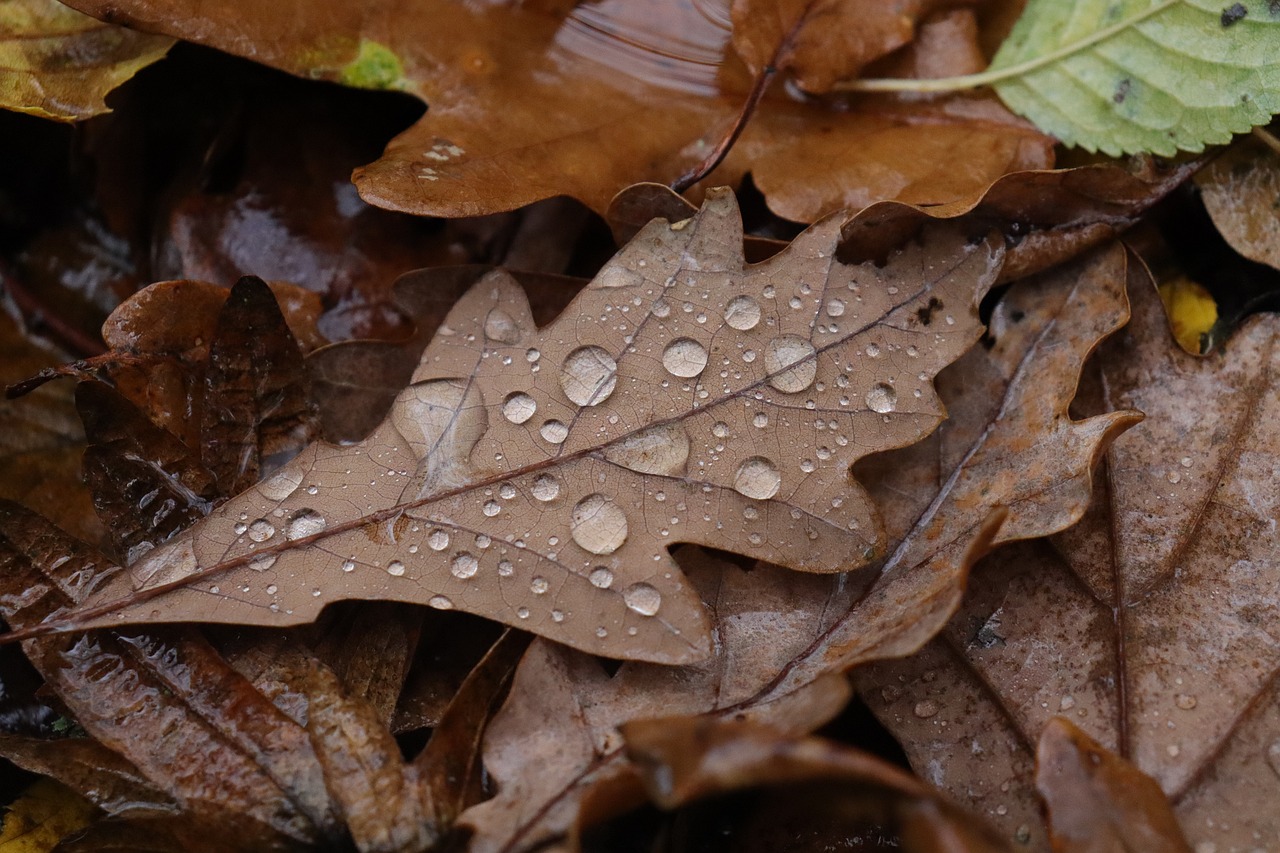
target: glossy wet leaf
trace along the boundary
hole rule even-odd
[[[80,457],[84,441],[84,431],[76,415],[72,387],[64,385],[41,388],[22,399],[0,399],[0,498],[18,501],[54,519],[81,538],[96,542],[105,540],[106,532],[94,514],[90,496],[79,480]],[[65,360],[65,355],[28,333],[5,311],[0,311],[0,385],[6,386],[29,378],[50,364]]]
[[[1138,271],[1130,287],[1135,319],[1129,329],[1101,350],[1085,396],[1091,408],[1138,407],[1148,418],[1107,452],[1104,487],[1082,524],[1068,533],[995,556],[975,572],[969,599],[938,640],[913,659],[877,666],[874,680],[864,682],[866,700],[904,744],[915,766],[944,768],[929,776],[1037,849],[1048,849],[1031,778],[1034,745],[1049,717],[1060,714],[1161,785],[1190,844],[1221,849],[1275,846],[1280,836],[1274,804],[1280,792],[1275,756],[1280,737],[1273,673],[1280,659],[1269,629],[1275,610],[1276,439],[1272,424],[1278,396],[1274,372],[1277,325],[1273,316],[1254,317],[1216,354],[1197,359],[1170,346],[1164,318],[1149,277]]]
[[[1202,151],[1205,145],[1228,142],[1232,135],[1266,123],[1280,108],[1280,61],[1273,46],[1280,37],[1280,7],[1266,0],[1227,4],[1216,0],[1126,0],[1119,2],[1032,0],[989,67],[992,73],[1004,73],[994,87],[1006,104],[1067,144],[1113,155],[1149,152],[1171,157],[1177,150]]]
[[[192,0],[75,0],[78,9],[233,52],[296,74],[409,92],[429,103],[425,117],[390,143],[381,160],[355,173],[362,197],[380,206],[425,215],[464,216],[507,210],[557,195],[569,195],[602,212],[615,192],[639,180],[672,183],[702,162],[730,131],[754,82],[732,50],[729,4],[669,0],[548,5],[383,2],[360,10],[339,2],[225,3],[216,13]],[[712,184],[736,183],[750,170],[777,214],[809,222],[828,212],[889,197],[930,205],[974,196],[1004,172],[1052,165],[1049,141],[987,96],[950,98],[938,103],[859,101],[853,110],[800,103],[779,92],[760,105],[729,162],[711,178]],[[815,34],[816,47],[797,41],[801,58],[821,52],[828,39]],[[892,40],[846,60],[854,64],[888,47]],[[812,31],[824,32],[822,15]],[[836,39],[841,51],[856,48]],[[779,29],[769,39],[791,35]]]
[[[996,832],[917,779],[877,757],[818,738],[795,738],[768,726],[687,717],[633,722],[623,728],[628,755],[640,770],[648,797],[663,809],[672,810],[716,797],[758,791],[760,796],[747,826],[736,827],[735,849],[785,849],[791,829],[786,819],[828,824],[823,828],[855,847],[877,837],[895,839],[894,848],[922,853],[944,850],[989,853],[1007,850]],[[759,842],[762,835],[774,844]],[[705,830],[708,842],[713,830]]]
[[[997,538],[1006,541],[1064,529],[1078,518],[1089,501],[1093,460],[1134,417],[1130,412],[1073,422],[1066,413],[1085,356],[1127,316],[1123,297],[1124,251],[1115,245],[1100,257],[1024,290],[1006,313],[1043,301],[1026,321],[993,328],[995,346],[975,348],[938,379],[952,416],[936,435],[909,448],[866,460],[860,468],[884,507],[895,546],[876,574],[829,579],[758,564],[750,573],[691,551],[680,558],[715,615],[716,653],[707,663],[676,668],[629,662],[610,677],[588,656],[536,640],[518,671],[509,699],[486,735],[485,762],[498,788],[495,798],[468,811],[463,822],[477,831],[477,850],[528,850],[571,831],[588,790],[630,773],[620,752],[617,727],[629,720],[688,714],[754,719],[801,733],[813,730],[843,703],[841,671],[864,662],[911,653],[936,633],[958,606],[969,566]]]
[[[942,417],[930,378],[977,339],[976,303],[1000,269],[1000,250],[952,232],[933,233],[879,265],[846,266],[833,258],[842,221],[828,218],[763,265],[743,266],[741,225],[732,195],[720,191],[695,219],[673,225],[657,220],[603,269],[560,319],[538,331],[517,284],[501,272],[483,279],[454,308],[383,424],[358,446],[315,445],[184,534],[145,556],[83,611],[98,621],[203,621],[285,625],[311,621],[326,602],[349,597],[401,600],[484,615],[599,654],[672,662],[700,659],[710,652],[706,614],[666,551],[671,543],[685,541],[732,549],[813,573],[848,571],[875,558],[884,548],[874,510],[847,473],[850,463],[874,450],[910,444],[931,431]]]
[[[75,121],[108,111],[104,97],[144,67],[163,58],[173,43],[171,38],[132,31],[98,21],[52,0],[5,0],[0,3],[0,107],[63,121]]]

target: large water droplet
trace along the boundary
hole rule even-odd
[[[435,529],[428,535],[427,542],[431,550],[441,551],[449,547],[450,537],[447,531],[440,529]]]
[[[277,561],[279,555],[273,554],[265,554],[254,558],[248,563],[248,567],[252,570],[261,572],[271,568]]]
[[[749,458],[743,462],[736,473],[733,485],[736,491],[749,498],[760,500],[769,499],[776,495],[780,487],[781,478],[777,468],[772,461],[764,457],[757,456]]]
[[[448,597],[441,595],[434,595],[427,602],[430,607],[441,610],[447,610],[452,609],[454,605]]]
[[[553,476],[544,474],[537,477],[532,485],[531,492],[534,497],[539,501],[548,502],[553,500],[559,495],[560,489],[560,485],[557,479]]]
[[[536,401],[528,394],[521,392],[516,392],[507,396],[502,407],[502,413],[507,420],[514,424],[522,424],[529,420],[536,413],[537,407]]]
[[[794,335],[781,335],[771,340],[766,348],[764,358],[765,369],[769,375],[769,383],[776,389],[785,393],[798,393],[808,388],[814,381],[817,370],[814,347],[808,340]]]
[[[654,616],[660,608],[662,599],[659,591],[651,585],[644,583],[636,583],[626,588],[623,592],[623,601],[629,609],[644,616]]]
[[[498,515],[501,511],[501,506],[496,501],[490,500],[485,503],[482,508],[483,514],[488,517],[493,517]]]
[[[614,580],[614,575],[612,571],[606,567],[600,566],[593,569],[589,576],[589,580],[596,588],[606,589],[610,587]]]
[[[546,578],[538,576],[531,580],[530,588],[532,593],[538,595],[544,594],[550,589],[550,584]]]
[[[571,520],[571,535],[576,543],[590,553],[604,555],[612,553],[623,545],[628,533],[628,522],[622,509],[610,498],[602,494],[596,493],[585,497],[574,507]]]
[[[475,575],[478,569],[479,564],[477,558],[473,555],[467,552],[463,552],[456,555],[452,560],[450,566],[451,574],[455,577],[461,579],[466,579]]]
[[[745,331],[752,329],[758,324],[761,318],[761,309],[758,303],[752,298],[748,296],[738,296],[729,302],[725,311],[725,320],[728,325],[736,330]]]
[[[939,706],[934,700],[927,699],[919,702],[913,707],[913,712],[916,717],[923,719],[927,719],[936,715],[940,710]]]
[[[573,351],[565,358],[560,375],[561,385],[567,397],[576,404],[587,406],[597,405],[607,399],[615,389],[617,381],[617,364],[611,355],[599,346],[584,346]]]
[[[872,410],[879,413],[888,413],[894,410],[897,400],[896,391],[890,386],[883,384],[877,384],[867,393],[865,399],[868,407]]]
[[[247,531],[248,536],[252,541],[261,542],[268,540],[274,535],[276,531],[274,525],[264,518],[259,518],[250,524]]]
[[[609,461],[640,473],[672,475],[683,472],[690,450],[689,438],[681,424],[673,422],[652,428],[628,437],[620,442],[605,449],[604,456]]]
[[[662,356],[663,364],[667,371],[674,376],[682,378],[691,378],[700,375],[708,364],[708,354],[705,348],[699,343],[689,338],[678,338],[667,345]]]
[[[300,470],[286,468],[269,477],[258,485],[258,490],[263,497],[270,501],[282,501],[289,497],[298,487],[302,483],[303,475]]]
[[[490,311],[485,319],[484,328],[485,337],[492,341],[505,344],[516,344],[520,338],[520,329],[513,317],[501,308],[495,308]]]
[[[327,525],[327,521],[318,511],[308,508],[302,508],[291,515],[286,525],[286,537],[290,540],[300,539],[317,534],[324,530]]]
[[[568,428],[563,422],[556,420],[548,420],[540,427],[540,433],[544,440],[553,444],[559,444],[564,442],[568,435]]]
[[[397,560],[388,564],[387,569],[388,574],[399,577],[404,575],[406,570],[404,563]]]

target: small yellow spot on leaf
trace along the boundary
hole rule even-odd
[[[1200,355],[1207,350],[1208,335],[1218,318],[1217,304],[1211,295],[1202,285],[1183,277],[1159,285],[1159,292],[1167,314],[1172,332],[1179,345],[1189,353]]]

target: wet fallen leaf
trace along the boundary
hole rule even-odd
[[[96,21],[53,0],[5,0],[0,3],[0,91],[0,107],[64,121],[81,120],[108,110],[104,97],[144,67],[163,58],[174,41],[169,38],[141,33]]]
[[[863,685],[866,701],[902,741],[913,762],[929,779],[981,811],[1033,849],[1048,849],[1032,786],[1033,745],[1049,717],[1060,713],[1161,785],[1190,843],[1218,849],[1265,849],[1280,844],[1277,701],[1274,676],[1280,657],[1268,628],[1275,616],[1276,439],[1275,316],[1253,317],[1216,354],[1197,359],[1170,347],[1159,301],[1147,275],[1136,268],[1130,290],[1135,319],[1128,329],[1100,352],[1087,397],[1093,407],[1137,406],[1148,419],[1107,452],[1104,487],[1082,524],[1067,533],[996,555],[975,572],[969,599],[938,640],[913,659],[880,665]]]
[[[1182,835],[1173,811],[1158,783],[1098,744],[1064,717],[1055,717],[1045,726],[1037,748],[1036,786],[1046,805],[1054,851],[1065,853],[1089,853],[1113,850],[1158,850],[1173,853],[1190,853],[1191,849]]]
[[[815,824],[855,848],[871,844],[873,839],[894,839],[883,846],[922,853],[946,850],[969,853],[995,853],[1009,849],[994,830],[968,814],[916,778],[871,755],[818,738],[796,738],[759,724],[729,722],[693,717],[631,722],[622,728],[628,755],[640,770],[648,797],[664,810],[680,809],[711,798],[756,793],[754,813],[744,826],[735,827],[729,839],[718,839],[720,849],[759,850],[797,849],[809,833],[794,831],[794,822],[809,828]],[[706,827],[700,832],[695,824],[689,834],[702,834],[705,846],[720,827]],[[706,849],[690,838],[683,850]]]
[[[968,567],[995,539],[1009,541],[1064,529],[1078,518],[1089,501],[1091,464],[1117,433],[1136,420],[1131,412],[1074,422],[1066,415],[1085,356],[1127,316],[1123,293],[1125,250],[1115,246],[1005,298],[1004,317],[1019,317],[994,326],[995,347],[973,349],[938,379],[952,416],[935,436],[909,448],[866,460],[861,467],[885,509],[894,547],[876,575],[825,578],[759,565],[749,572],[692,552],[680,557],[714,615],[715,654],[707,663],[676,668],[629,662],[611,676],[586,655],[536,640],[517,673],[510,697],[486,736],[485,763],[498,788],[495,798],[468,811],[462,821],[476,832],[475,851],[535,849],[570,832],[587,789],[626,775],[617,728],[625,721],[677,714],[699,714],[764,721],[800,733],[814,730],[843,704],[843,679],[834,674],[863,662],[912,653],[937,632],[959,604]]]
[[[1166,164],[1136,157],[1124,165],[1102,164],[1049,171],[1016,172],[997,179],[977,198],[944,205],[923,206],[887,201],[870,205],[853,216],[844,228],[841,257],[880,258],[935,220],[956,219],[975,231],[987,229],[1005,234],[1007,258],[997,281],[1011,282],[1042,271],[1115,238],[1195,173],[1199,161]],[[688,201],[661,184],[637,184],[622,191],[612,200],[607,216],[617,242],[627,242],[656,215],[674,221],[691,216],[696,209]],[[747,258],[758,261],[773,254],[784,244],[780,241],[748,237]]]
[[[355,173],[362,197],[380,206],[425,215],[466,216],[507,210],[557,195],[569,195],[602,212],[615,192],[639,180],[672,183],[703,163],[731,132],[754,85],[762,90],[768,78],[748,73],[732,50],[728,4],[703,5],[685,0],[593,3],[559,6],[382,3],[358,10],[340,2],[228,6],[218,15],[190,0],[74,0],[76,8],[147,31],[159,31],[220,48],[296,74],[413,93],[430,104],[425,117],[390,143],[381,160]],[[988,96],[961,96],[934,103],[879,99],[802,103],[778,91],[761,102],[729,160],[711,179],[712,184],[736,183],[749,170],[779,215],[808,222],[835,210],[889,198],[929,205],[973,197],[1004,172],[1052,165],[1050,142]],[[830,35],[828,10],[851,4],[821,3],[804,25],[742,35],[751,63],[771,52],[795,50],[794,62],[812,76],[831,74],[810,61],[834,44],[851,55],[836,64],[852,67],[906,39],[926,6],[906,3],[901,21],[887,9],[875,15],[890,33],[861,46]]]
[[[75,411],[71,387],[44,387],[22,400],[0,400],[0,498],[18,501],[55,520],[83,539],[96,542],[106,541],[106,533],[94,512],[89,494],[79,481],[79,460],[84,444],[84,432]],[[28,378],[49,365],[66,360],[62,353],[32,337],[4,310],[0,309],[0,385],[6,386]]]
[[[1258,136],[1242,139],[1213,160],[1196,178],[1205,205],[1219,230],[1236,251],[1247,258],[1280,269],[1280,142],[1266,130],[1260,130]]]
[[[669,226],[657,221],[608,264],[558,321],[537,331],[518,285],[502,273],[485,278],[455,306],[383,425],[359,446],[316,445],[179,537],[147,554],[88,602],[73,624],[188,620],[284,625],[311,621],[327,601],[348,598],[404,600],[478,613],[600,654],[672,662],[701,659],[710,651],[705,612],[666,551],[673,540],[730,548],[809,572],[847,572],[883,553],[874,511],[846,470],[866,453],[916,442],[942,419],[930,378],[977,339],[976,304],[999,269],[1000,249],[941,231],[876,265],[845,266],[833,258],[842,220],[831,218],[807,231],[782,254],[758,266],[743,267],[741,223],[732,194],[717,192],[694,220]],[[960,520],[961,530],[983,523],[982,517]]]

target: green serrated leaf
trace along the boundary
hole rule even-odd
[[[1205,144],[1227,142],[1233,134],[1267,122],[1280,108],[1280,2],[1265,0],[1232,3],[1201,0],[1031,0],[986,73],[1005,104],[1066,144],[1112,155],[1147,152],[1168,156],[1178,150],[1201,151]]]

